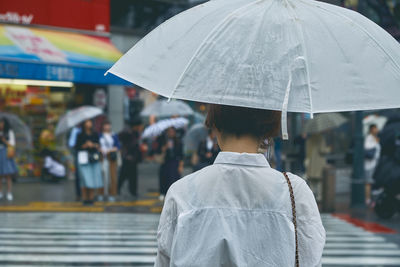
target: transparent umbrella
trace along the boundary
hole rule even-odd
[[[59,135],[66,132],[71,128],[79,124],[88,119],[91,119],[103,114],[103,111],[99,108],[91,106],[83,106],[69,111],[64,115],[61,117],[56,127],[55,134]]]
[[[0,118],[6,118],[9,122],[12,130],[13,130],[16,137],[16,142],[19,150],[20,149],[32,149],[32,136],[31,131],[27,124],[26,124],[16,115],[11,113],[1,112],[0,113]]]
[[[204,124],[205,123],[199,123],[195,124],[189,129],[184,138],[184,146],[185,152],[194,151],[196,151],[200,142],[206,139],[208,134],[208,131]]]
[[[309,134],[318,133],[332,129],[340,126],[346,122],[347,122],[347,120],[343,115],[336,113],[329,113],[325,114],[317,114],[312,120],[308,120],[305,124],[303,131],[305,133]]]
[[[400,107],[400,45],[392,36],[373,22],[356,12],[323,2],[310,0],[216,0],[210,1],[179,14],[161,25],[140,41],[118,61],[114,65],[109,72],[166,97],[203,102],[283,111],[282,118],[283,137],[287,138],[286,111],[296,112],[317,113],[391,108]]]
[[[189,122],[186,118],[175,118],[171,119],[167,119],[159,121],[158,122],[147,127],[144,131],[141,137],[142,139],[151,138],[161,135],[165,130],[171,127],[178,129],[186,127]]]
[[[182,116],[186,116],[193,115],[194,112],[190,106],[184,102],[179,100],[176,100],[168,102],[165,98],[164,100],[158,100],[148,106],[141,112],[141,116],[147,117],[153,115],[157,117],[161,117]]]
[[[196,123],[200,123],[204,124],[205,120],[205,116],[202,114],[198,112],[194,112],[193,116],[194,122],[194,123],[198,124]]]
[[[369,130],[370,125],[374,124],[374,126],[375,124],[380,132],[384,127],[388,119],[384,116],[379,116],[374,114],[366,116],[363,120],[363,131],[364,135],[367,135]]]

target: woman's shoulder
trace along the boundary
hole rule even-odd
[[[316,222],[320,222],[320,216],[315,198],[313,193],[307,183],[304,179],[292,173],[288,173],[289,178],[292,184],[295,201],[296,208],[298,215],[298,219],[302,221],[306,221],[309,223]]]
[[[307,186],[306,180],[303,178],[297,175],[290,172],[287,172],[288,177],[293,187],[303,186]]]
[[[215,166],[211,165],[206,167],[205,167],[195,172],[189,174],[183,177],[171,185],[171,186],[169,190],[175,194],[183,194],[187,193],[187,190],[199,181],[203,179],[200,178],[209,177],[211,176],[209,175],[215,174]]]

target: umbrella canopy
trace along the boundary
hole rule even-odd
[[[196,124],[195,124],[189,129],[184,138],[184,148],[186,152],[191,151],[197,151],[198,146],[200,142],[206,139],[208,134],[208,130],[207,129],[203,123],[198,123]]]
[[[308,134],[318,133],[338,127],[347,122],[347,120],[343,115],[336,113],[328,113],[326,114],[319,114],[314,117],[314,119],[310,120],[307,121],[304,127],[304,132]]]
[[[198,112],[194,112],[193,116],[194,122],[195,124],[199,123],[204,124],[205,120],[206,119],[204,115]]]
[[[69,111],[64,115],[62,116],[57,125],[56,128],[55,135],[59,135],[66,132],[71,128],[78,125],[84,121],[88,119],[91,119],[100,115],[104,113],[103,112],[102,109],[96,107],[90,106],[83,106]]]
[[[185,118],[175,118],[171,119],[168,119],[162,120],[158,122],[147,127],[144,131],[141,138],[144,139],[148,138],[152,138],[160,135],[167,129],[171,127],[173,127],[177,129],[184,128],[190,122]]]
[[[366,135],[368,134],[370,125],[375,124],[380,132],[384,127],[388,119],[387,118],[383,116],[379,116],[374,114],[366,116],[363,120],[363,131],[364,135]]]
[[[16,138],[16,142],[19,149],[20,148],[32,149],[32,136],[30,128],[16,115],[11,113],[1,112],[0,113],[0,118],[5,118],[9,121],[11,128],[14,132]]]
[[[308,0],[215,0],[195,7],[172,18],[151,32],[122,57],[109,71],[122,78],[167,97],[203,102],[283,111],[282,121],[284,139],[286,134],[286,111],[314,113],[393,108],[400,106],[400,45],[392,36],[373,22],[353,11],[318,1]]]
[[[193,110],[192,109],[189,105],[182,101],[178,100],[170,101],[170,102],[166,100],[158,100],[148,106],[141,112],[141,116],[147,117],[153,115],[157,117],[161,117],[182,116],[188,116],[193,114]]]

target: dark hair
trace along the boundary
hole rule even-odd
[[[8,134],[8,133],[11,128],[10,124],[7,118],[3,117],[0,120],[4,123],[3,130],[2,129],[3,133]]]
[[[105,120],[102,124],[102,129],[103,129],[105,125],[111,125],[111,122],[109,120]]]
[[[258,138],[260,141],[278,136],[281,124],[281,111],[277,111],[233,106],[210,104],[208,110],[207,118],[205,123],[208,128],[215,128],[224,135],[234,135],[238,137],[248,135]]]
[[[85,125],[87,121],[90,121],[92,124],[92,130],[94,130],[93,122],[92,119],[88,119],[84,120],[82,123],[81,121],[80,127],[82,130],[83,132],[85,129]]]
[[[373,128],[377,128],[377,125],[375,124],[370,124],[369,127],[369,131],[370,133]]]

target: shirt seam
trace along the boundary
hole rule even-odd
[[[165,230],[168,226],[170,226],[172,222],[176,221],[179,217],[179,216],[184,215],[198,211],[204,210],[215,209],[227,209],[231,210],[231,209],[243,211],[252,212],[269,213],[273,213],[277,214],[282,215],[289,218],[291,214],[277,210],[273,210],[255,209],[245,209],[241,208],[223,207],[203,207],[201,208],[191,209],[181,213],[173,219],[167,221],[158,231],[158,233],[160,233]]]
[[[244,164],[246,163],[236,163],[220,162],[214,162],[213,166],[214,165],[218,165],[216,164],[223,165],[232,165],[239,166],[256,167],[266,168],[270,168],[272,167],[266,164],[264,165]]]

